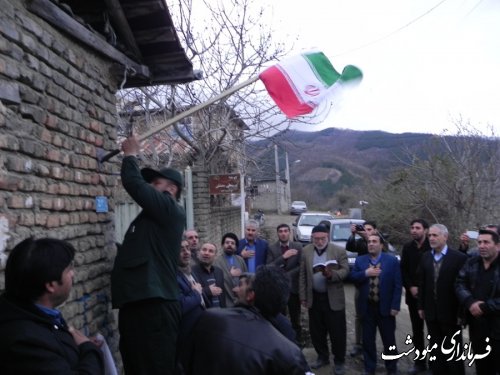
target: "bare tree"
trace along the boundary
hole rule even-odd
[[[139,133],[187,109],[204,102],[239,83],[257,75],[271,62],[281,59],[285,52],[284,46],[273,42],[271,26],[266,26],[262,19],[264,9],[258,7],[249,0],[229,0],[222,2],[200,0],[193,4],[193,0],[178,0],[169,4],[178,33],[195,68],[202,70],[204,78],[184,85],[152,87],[121,91],[122,103],[132,103],[141,115],[135,130]],[[286,122],[264,92],[263,84],[253,83],[217,103],[203,109],[191,117],[152,137],[146,147],[152,162],[156,164],[192,164],[195,160],[207,166],[212,173],[245,168],[243,144],[245,139],[268,136]]]
[[[367,191],[371,192],[370,203],[366,212],[374,216],[389,226],[396,237],[406,237],[409,220],[415,217],[423,217],[432,222],[444,223],[452,234],[451,242],[456,242],[460,233],[467,229],[473,229],[498,219],[500,212],[498,204],[500,200],[500,141],[492,129],[490,134],[482,134],[469,123],[459,119],[455,121],[457,136],[437,136],[417,152],[407,153],[406,166],[395,171],[384,183],[374,184]]]

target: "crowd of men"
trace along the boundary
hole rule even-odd
[[[259,223],[253,220],[246,222],[244,239],[231,232],[223,234],[220,245],[201,241],[196,229],[184,230],[185,212],[178,202],[183,184],[181,174],[173,169],[140,169],[135,155],[139,152],[139,143],[132,136],[121,145],[124,152],[121,175],[124,188],[143,209],[130,225],[116,258],[111,277],[112,303],[119,311],[120,349],[125,375],[181,374],[306,374],[333,362],[332,373],[338,375],[345,374],[347,332],[344,282],[348,280],[355,284],[356,323],[355,342],[351,356],[363,355],[364,375],[375,374],[378,360],[383,359],[388,374],[397,374],[396,318],[399,313],[403,287],[412,325],[412,340],[417,356],[410,374],[424,373],[429,368],[432,374],[464,374],[464,359],[474,357],[477,374],[500,374],[500,300],[499,227],[490,225],[478,231],[477,248],[472,249],[469,236],[461,235],[461,246],[456,251],[448,247],[448,229],[442,224],[430,224],[419,218],[410,223],[411,240],[403,246],[401,261],[386,251],[387,245],[375,222],[369,220],[361,227],[353,225],[346,249],[359,253],[351,270],[345,249],[331,243],[328,222],[312,228],[311,243],[303,245],[292,240],[289,224],[280,224],[276,229],[277,241],[271,244],[259,237]],[[57,308],[68,298],[72,288],[74,247],[67,242],[46,238],[24,240],[10,252],[5,271],[5,292],[0,298],[0,374],[104,374],[104,363],[98,341],[67,325]],[[303,338],[300,315],[302,308],[307,309],[310,337],[318,359],[309,365],[302,352]],[[462,342],[462,331],[468,325],[471,348]],[[377,353],[376,343],[377,328],[383,342],[382,357]]]

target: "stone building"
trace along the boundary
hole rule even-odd
[[[110,305],[109,274],[115,253],[114,222],[115,192],[119,162],[99,163],[96,156],[99,149],[109,151],[116,148],[117,116],[115,94],[119,88],[192,81],[194,77],[192,66],[180,44],[164,1],[138,0],[79,1],[75,0],[0,0],[0,290],[4,289],[3,268],[10,248],[29,236],[50,236],[70,241],[78,249],[75,260],[76,272],[73,292],[61,310],[71,323],[88,334],[102,333],[116,351],[116,321]]]
[[[280,177],[278,180],[269,178],[252,179],[252,204],[253,212],[260,210],[270,212],[289,213],[291,202],[289,184],[288,180]]]

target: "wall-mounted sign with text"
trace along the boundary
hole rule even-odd
[[[240,193],[240,174],[228,174],[226,175],[219,175],[209,176],[209,190],[211,195],[223,194]]]

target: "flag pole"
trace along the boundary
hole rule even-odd
[[[254,76],[256,77],[251,78],[224,91],[216,96],[185,111],[169,119],[161,125],[153,128],[138,136],[137,138],[139,142],[144,140],[154,135],[168,127],[183,119],[204,108],[207,107],[220,100],[253,83],[259,79],[259,76]],[[117,149],[105,155],[101,158],[99,160],[100,163],[104,163],[113,157],[121,152],[119,149]]]

